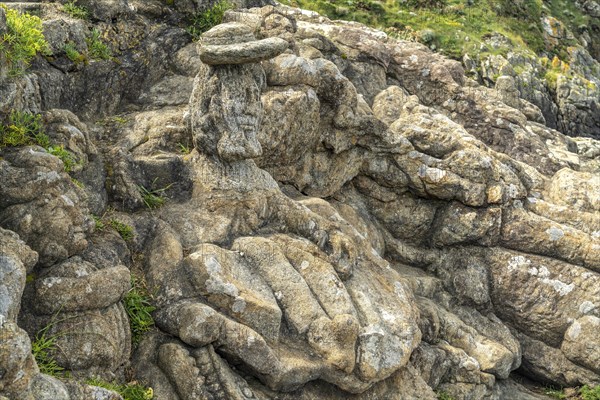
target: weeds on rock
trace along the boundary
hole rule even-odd
[[[593,387],[592,387],[588,385],[584,385],[579,391],[580,397],[581,395],[582,400],[600,400],[600,385]]]
[[[6,123],[0,126],[0,149],[9,146],[38,145],[47,148],[50,144],[49,137],[44,133],[41,115],[37,114],[33,114],[26,112],[15,111],[13,110],[8,117]]]
[[[104,230],[106,226],[101,217],[95,216],[97,215],[92,215],[92,217],[95,223],[95,230],[98,231],[102,231]]]
[[[41,373],[53,376],[60,376],[65,372],[64,368],[59,365],[54,358],[53,355],[57,348],[57,342],[58,335],[49,335],[48,332],[55,322],[53,317],[49,324],[45,326],[39,331],[37,333],[35,337],[31,342],[32,352]]]
[[[72,42],[67,42],[63,47],[63,49],[68,59],[77,64],[86,62],[86,57],[79,52],[76,48],[74,43]]]
[[[185,155],[190,154],[191,150],[190,147],[185,145],[186,144],[179,143],[177,144],[179,148],[181,153]]]
[[[124,306],[128,315],[130,323],[130,328],[132,336],[132,343],[135,347],[140,343],[145,333],[151,330],[154,325],[154,321],[151,314],[156,309],[152,304],[152,298],[149,292],[145,286],[142,280],[132,275],[131,288],[123,300]]]
[[[84,7],[76,5],[77,0],[73,0],[68,2],[63,5],[63,11],[70,15],[73,18],[85,20],[89,20],[89,14],[88,10]]]
[[[22,75],[29,65],[31,61],[38,53],[45,54],[49,54],[49,48],[42,32],[42,22],[40,18],[26,13],[21,14],[16,10],[8,8],[4,5],[0,4],[6,14],[7,31],[0,36],[0,62],[5,63],[9,66],[8,75],[13,77]]]
[[[112,53],[109,47],[104,43],[102,41],[100,37],[100,33],[97,29],[93,29],[90,34],[86,39],[87,44],[90,58],[97,60],[107,60],[112,57]]]
[[[56,156],[63,162],[65,172],[70,172],[78,163],[74,156],[62,146],[51,146],[49,137],[44,132],[41,115],[17,111],[13,110],[10,114],[6,123],[0,126],[0,150],[4,147],[12,147],[30,145],[38,145],[45,148],[49,154]]]
[[[152,400],[154,397],[152,388],[147,388],[135,382],[131,382],[126,384],[120,384],[108,382],[97,378],[87,379],[86,384],[104,388],[118,393],[122,396],[124,400]]]
[[[154,209],[164,205],[165,201],[164,192],[172,186],[170,185],[159,189],[150,190],[142,186],[138,186],[141,195],[145,205],[150,209]],[[157,179],[154,179],[152,186],[153,186]]]
[[[452,396],[445,391],[441,390],[437,392],[436,392],[438,400],[454,400]]]
[[[128,241],[132,239],[133,239],[133,229],[131,226],[124,223],[115,219],[110,219],[109,223],[119,234],[123,240]]]
[[[557,399],[566,399],[567,397],[563,390],[561,389],[548,388],[543,392],[547,395]]]
[[[193,16],[187,30],[192,36],[194,40],[198,40],[200,38],[201,34],[207,31],[213,27],[221,23],[224,15],[226,11],[232,8],[231,4],[224,0],[220,0],[211,7]]]
[[[59,158],[63,163],[64,167],[64,171],[68,173],[72,171],[73,167],[77,165],[77,162],[75,158],[69,151],[65,150],[63,145],[58,146],[51,146],[47,149],[49,153]]]

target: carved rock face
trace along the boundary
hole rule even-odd
[[[265,84],[264,70],[257,62],[276,56],[287,48],[287,43],[284,39],[275,38],[256,40],[249,26],[237,23],[219,25],[206,33],[199,47],[200,59],[210,66],[201,70],[196,78],[190,104],[191,128],[196,146],[209,154],[218,155],[223,161],[234,161],[259,157],[263,152],[256,135],[259,131],[263,110],[261,100],[261,91]]]

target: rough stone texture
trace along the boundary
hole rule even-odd
[[[441,389],[457,399],[542,399],[511,378],[515,371],[545,385],[571,386],[600,383],[598,329],[600,322],[600,143],[594,139],[597,120],[595,93],[582,93],[582,80],[559,78],[554,92],[538,80],[541,69],[524,55],[491,56],[484,60],[463,60],[468,74],[489,87],[466,77],[462,66],[416,43],[399,41],[356,23],[335,23],[312,13],[281,6],[227,12],[225,23],[212,29],[195,45],[180,25],[185,13],[198,11],[201,2],[179,1],[171,7],[154,0],[80,1],[93,13],[90,23],[69,19],[50,3],[44,22],[54,57],[36,60],[30,75],[0,85],[0,110],[42,111],[47,134],[54,145],[63,145],[77,163],[67,174],[61,161],[37,146],[0,149],[0,335],[0,399],[120,399],[115,393],[38,374],[28,340],[44,327],[57,338],[56,361],[78,379],[94,376],[124,382],[130,366],[137,380],[153,388],[156,399],[435,399]],[[151,292],[156,326],[132,354],[129,321],[121,300],[129,289],[132,272]],[[85,24],[98,28],[116,58],[77,66],[61,52],[68,40],[85,47]],[[593,81],[595,63],[576,47],[573,70]],[[109,226],[111,218],[131,225],[133,237],[125,241]],[[164,197],[162,207],[149,209],[148,192]],[[102,218],[106,227],[96,230],[90,213]],[[502,43],[500,34],[488,41]],[[474,73],[478,61],[482,76]]]
[[[84,196],[82,190],[75,185],[63,171],[63,164],[59,159],[36,147],[29,147],[5,154],[0,163],[0,174],[3,184],[0,190],[1,203],[0,220],[1,225],[16,232],[33,249],[38,252],[41,264],[47,266],[82,251],[86,246],[85,234],[91,229],[91,221],[87,216],[87,210],[82,200]]]

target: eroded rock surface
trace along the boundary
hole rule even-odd
[[[124,381],[128,368],[162,400],[227,399],[434,399],[442,389],[457,399],[543,399],[511,379],[517,372],[544,384],[571,386],[600,383],[600,143],[591,138],[573,140],[554,129],[565,119],[550,123],[543,93],[529,102],[518,96],[518,80],[507,74],[492,90],[467,79],[462,66],[415,43],[398,41],[358,24],[338,23],[293,8],[268,6],[227,12],[224,23],[205,33],[197,44],[164,22],[169,66],[154,59],[155,72],[142,78],[146,67],[132,74],[131,82],[142,82],[148,94],[130,102],[117,90],[120,105],[89,93],[90,102],[76,107],[58,98],[48,102],[48,71],[39,65],[32,75],[46,83],[37,86],[49,135],[72,153],[78,163],[68,174],[60,160],[36,146],[2,150],[0,164],[0,328],[9,340],[0,344],[0,396],[18,399],[109,398],[112,394],[39,374],[30,353],[30,338],[46,325],[58,339],[57,362],[79,379],[93,376]],[[132,351],[128,317],[121,301],[129,289],[132,269],[153,294],[155,328]],[[89,4],[96,20],[133,20],[139,24],[164,9],[157,3],[116,2],[104,10]],[[109,227],[95,228],[91,213],[131,225],[127,242]],[[77,26],[46,23],[56,42],[66,33],[77,36]],[[92,110],[119,110],[123,115],[97,123],[89,115]],[[148,190],[166,196],[163,206],[148,210]],[[133,66],[103,65],[109,75]],[[141,40],[143,49],[156,32]]]

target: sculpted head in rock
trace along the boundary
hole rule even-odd
[[[263,153],[257,138],[262,115],[261,90],[265,85],[265,74],[258,62],[276,56],[285,50],[289,44],[284,40],[277,38],[256,40],[249,26],[239,23],[229,23],[215,27],[205,34],[199,46],[200,59],[207,65],[198,75],[190,104],[190,123],[196,147],[207,154],[217,155],[225,161],[232,161],[255,158]]]

